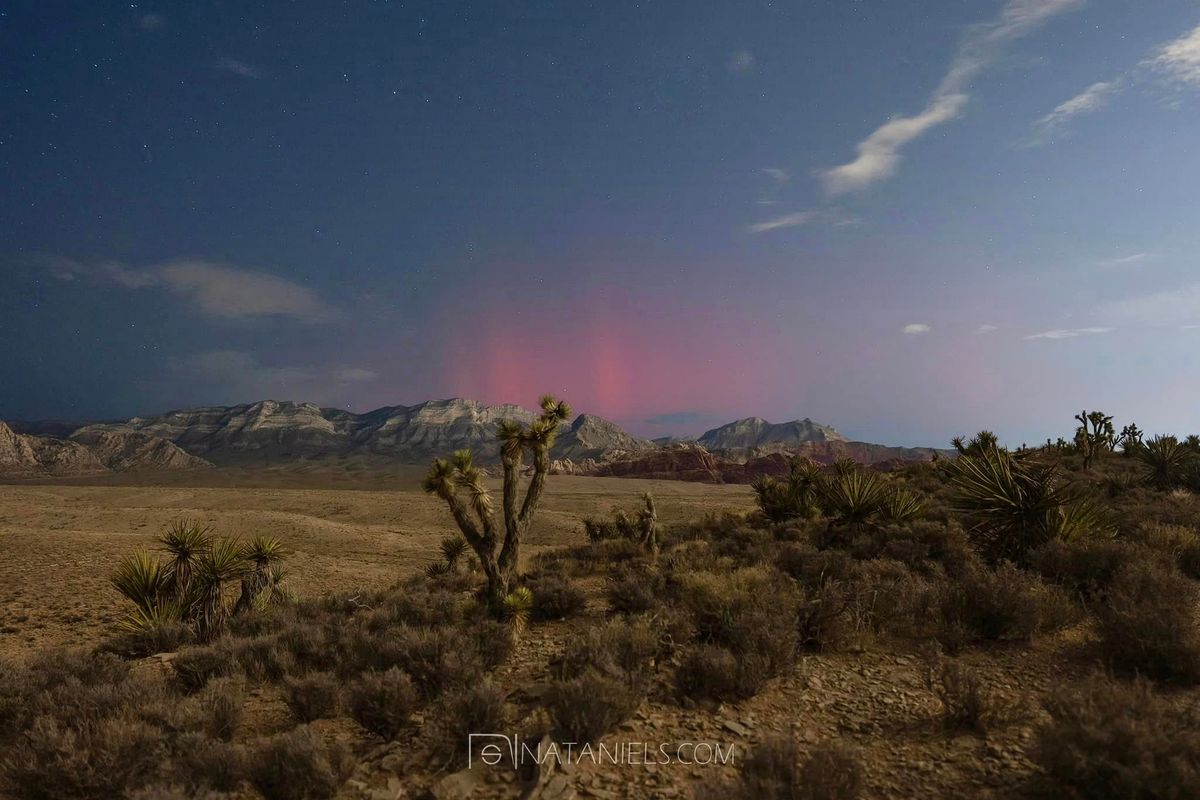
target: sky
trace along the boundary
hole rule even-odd
[[[1077,411],[1097,408],[1151,432],[1200,432],[1200,4],[1192,0],[992,0],[648,2],[136,2],[0,1],[0,419],[109,419],[202,405],[289,399],[360,411],[453,396],[530,405],[548,391],[641,435],[689,434],[751,414],[776,421],[808,417],[867,442],[944,446],[952,436],[989,427],[1014,444],[1070,434]]]

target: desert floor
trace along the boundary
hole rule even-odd
[[[120,481],[0,485],[0,655],[21,655],[50,646],[96,644],[122,614],[122,602],[107,581],[119,559],[139,546],[155,547],[157,534],[172,521],[184,517],[202,520],[220,534],[246,537],[261,533],[281,537],[295,553],[288,563],[292,588],[301,596],[381,588],[437,559],[440,539],[456,531],[443,503],[419,490],[420,471],[388,476],[357,477],[339,473],[253,473],[224,471],[139,481],[128,476]],[[641,491],[653,491],[663,523],[698,518],[711,511],[748,509],[754,505],[749,487],[552,475],[523,553],[525,558],[543,548],[584,542],[581,518],[606,512],[619,505],[635,511]]]

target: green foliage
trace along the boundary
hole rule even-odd
[[[863,469],[852,463],[848,465],[840,463],[835,466],[835,474],[821,483],[818,490],[819,504],[832,523],[860,530],[883,512],[892,493],[890,488],[880,473]]]
[[[1007,559],[1020,564],[1026,563],[1032,550],[1054,539],[1071,539],[1110,533],[1110,527],[1103,509],[1094,501],[1068,492],[1059,482],[1055,466],[1038,463],[1030,457],[1014,456],[1004,451],[993,450],[981,456],[961,456],[949,465],[950,482],[955,492],[954,509],[965,516],[970,523],[969,534],[985,555],[993,560]]]
[[[1173,436],[1157,435],[1146,441],[1136,450],[1135,457],[1144,468],[1144,479],[1147,484],[1159,489],[1170,489],[1182,484],[1188,468],[1195,463],[1197,456],[1196,452],[1180,442]]]
[[[811,518],[819,513],[817,498],[822,476],[820,469],[813,461],[801,458],[791,458],[789,464],[789,475],[782,480],[766,475],[756,478],[752,484],[760,508],[769,520],[780,522],[796,518]]]

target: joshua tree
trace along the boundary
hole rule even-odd
[[[1154,436],[1138,449],[1135,455],[1145,468],[1145,481],[1156,488],[1165,489],[1173,488],[1182,482],[1186,471],[1195,461],[1197,455],[1173,436]]]
[[[752,487],[756,494],[758,503],[764,514],[775,523],[792,518],[810,518],[818,514],[817,495],[823,478],[819,467],[813,461],[797,457],[790,460],[788,477],[784,481],[765,475],[754,480]]]
[[[1124,452],[1130,453],[1142,444],[1143,432],[1135,423],[1129,423],[1123,427],[1116,441],[1121,444]]]
[[[657,513],[652,495],[647,491],[643,496],[645,506],[638,516],[638,520],[640,536],[640,541],[644,549],[653,554],[657,554],[659,547],[657,535]]]
[[[278,565],[287,554],[282,543],[278,538],[257,536],[243,549],[243,557],[252,567],[241,577],[241,593],[233,610],[234,616],[258,607],[269,595],[264,597],[263,592],[271,588]]]
[[[244,557],[242,544],[235,538],[224,538],[215,541],[199,560],[194,580],[193,605],[197,637],[203,641],[209,641],[220,635],[223,630],[228,613],[226,605],[226,589],[248,571],[248,565]]]
[[[204,554],[212,545],[212,534],[210,528],[194,521],[182,519],[176,521],[159,537],[159,541],[170,557],[166,567],[166,574],[171,592],[182,602],[189,594],[198,563]]]
[[[450,460],[439,459],[434,462],[423,484],[425,490],[445,501],[465,539],[477,555],[488,582],[489,600],[499,609],[508,595],[517,564],[521,537],[529,527],[543,490],[550,463],[549,452],[562,422],[569,418],[571,411],[566,403],[548,395],[541,399],[542,415],[527,427],[512,421],[501,422],[498,433],[503,471],[502,528],[498,526],[491,492],[484,486],[481,471],[474,465],[471,450],[457,451]],[[519,497],[521,472],[526,451],[532,455],[533,472],[523,498]],[[466,498],[460,495],[459,489],[465,490]]]
[[[951,444],[960,455],[978,456],[995,449],[999,446],[997,434],[987,430],[981,430],[967,442],[962,436],[956,436],[951,440]]]
[[[1112,417],[1097,411],[1089,412],[1085,410],[1074,417],[1080,424],[1076,430],[1075,439],[1076,445],[1083,457],[1083,469],[1089,468],[1094,458],[1105,450],[1111,450],[1115,441],[1115,432],[1112,422]]]

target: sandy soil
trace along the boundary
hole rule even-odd
[[[123,478],[65,483],[0,485],[0,654],[20,654],[61,644],[95,644],[121,615],[123,603],[107,581],[117,561],[138,546],[154,547],[157,534],[173,520],[183,517],[199,519],[221,534],[246,537],[261,533],[281,537],[295,553],[288,563],[293,589],[303,596],[385,586],[438,558],[437,542],[455,530],[443,504],[419,490],[419,472],[355,478],[343,473],[251,473],[220,471],[152,479]],[[749,509],[753,504],[749,487],[552,475],[523,554],[528,557],[542,548],[584,541],[580,519],[622,505],[634,511],[642,491],[653,491],[664,523],[696,518],[709,511]]]

